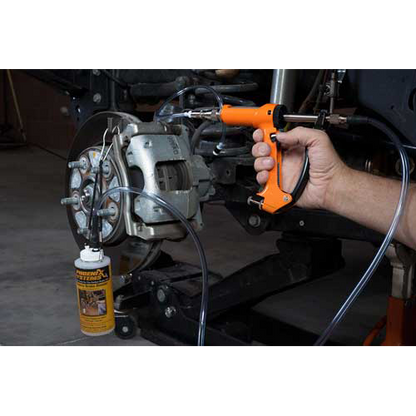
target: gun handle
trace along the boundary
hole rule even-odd
[[[282,183],[282,155],[281,144],[277,141],[278,131],[273,125],[268,124],[259,127],[263,130],[263,139],[265,143],[269,144],[271,151],[270,156],[274,159],[275,163],[274,167],[269,173],[269,178],[263,190],[256,195],[263,200],[260,205],[261,209],[272,214],[273,214],[281,210],[287,205],[291,204],[293,198],[291,194],[285,192],[281,189]]]

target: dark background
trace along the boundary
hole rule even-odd
[[[65,115],[60,111],[63,107],[69,110],[70,101],[70,97],[59,92],[48,85],[30,76],[22,71],[12,69],[11,73],[28,141],[52,149],[59,150],[65,155],[65,151],[69,148],[76,131],[75,125],[69,114]],[[7,77],[6,70],[0,70],[0,124],[4,124],[8,118],[8,123],[17,128],[19,125],[9,83]],[[14,135],[18,135],[15,130]]]

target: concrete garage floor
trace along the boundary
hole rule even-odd
[[[65,211],[59,202],[63,194],[65,165],[64,161],[39,149],[29,147],[14,150],[0,151],[0,265],[0,345],[153,345],[138,334],[135,338],[126,341],[118,339],[114,334],[95,338],[84,336],[79,329],[76,294],[73,273],[73,261],[80,254],[68,226]],[[347,241],[343,247],[348,266],[339,273],[272,297],[256,307],[258,311],[312,332],[320,333],[333,316],[369,263],[376,250],[368,244]],[[274,243],[279,233],[270,233],[257,237],[249,236],[222,206],[207,205],[204,210],[205,229],[201,234],[210,267],[214,271],[227,275],[243,266],[274,252]],[[370,284],[334,336],[333,340],[349,345],[360,345],[377,320],[385,313],[390,283],[387,269],[383,271]],[[198,259],[191,240],[178,243],[166,243],[163,248],[178,260],[198,264]]]

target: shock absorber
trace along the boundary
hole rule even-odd
[[[273,76],[273,83],[272,90],[271,103],[274,104],[284,105],[290,112],[294,110],[294,106],[295,100],[296,90],[297,66],[275,66]]]

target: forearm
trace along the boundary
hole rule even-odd
[[[325,200],[324,207],[329,210],[379,232],[385,235],[390,227],[399,198],[401,182],[346,168],[344,172],[334,182],[328,191]],[[407,200],[396,234],[395,239],[416,250],[416,186],[410,185]]]

